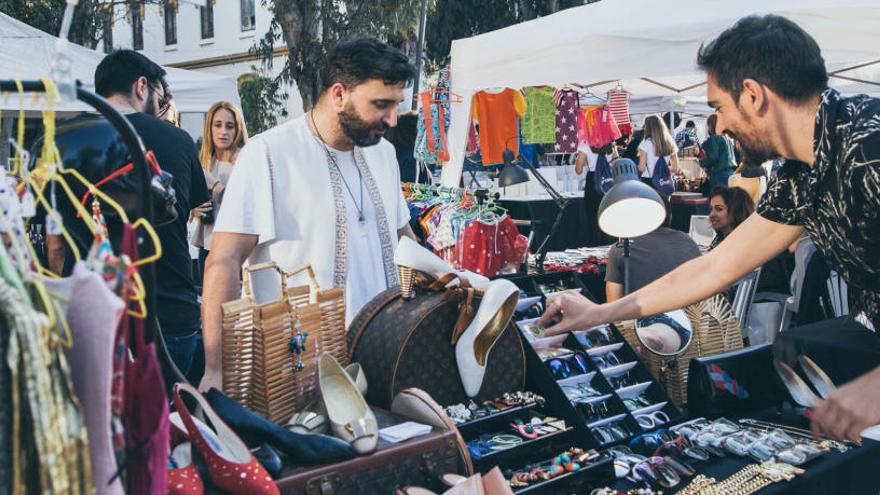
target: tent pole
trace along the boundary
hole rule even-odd
[[[421,8],[419,20],[419,28],[416,51],[416,73],[414,82],[412,95],[411,110],[417,110],[418,98],[417,98],[420,88],[420,78],[422,70],[423,48],[426,25],[427,7],[427,0],[421,0]]]

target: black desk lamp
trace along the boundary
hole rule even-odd
[[[666,207],[661,197],[654,189],[640,181],[636,164],[632,160],[624,158],[616,161],[612,166],[613,186],[602,198],[598,211],[598,221],[600,229],[608,235],[622,239],[624,251],[624,295],[629,294],[629,243],[631,238],[648,234],[661,226],[666,217]]]
[[[531,170],[535,178],[551,197],[559,209],[554,222],[538,249],[536,261],[536,268],[539,274],[544,272],[544,262],[549,246],[549,242],[555,233],[561,221],[569,200],[561,195],[538,171],[526,158],[520,155],[519,159]],[[515,155],[511,150],[505,149],[502,156],[504,165],[499,177],[499,187],[506,187],[529,181],[528,173],[519,166],[514,163]]]

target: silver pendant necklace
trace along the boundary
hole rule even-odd
[[[339,174],[346,189],[358,213],[358,222],[362,224],[365,223],[364,206],[364,195],[363,178],[361,170],[355,162],[355,167],[359,176],[360,196],[360,202],[357,201],[347,181],[338,164],[334,154],[329,148],[320,133],[318,129],[312,112],[309,112],[310,119],[315,133],[315,137],[319,142],[327,155],[328,161],[336,170]]]

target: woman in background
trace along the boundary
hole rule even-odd
[[[638,148],[639,159],[638,166],[642,181],[653,187],[652,177],[659,158],[664,158],[672,175],[677,174],[679,170],[676,144],[666,125],[659,117],[653,115],[646,117],[644,127],[644,138]]]
[[[205,262],[210,250],[214,221],[221,205],[224,190],[239,152],[246,143],[248,138],[242,112],[237,106],[227,101],[219,101],[210,107],[206,116],[202,142],[199,157],[212,199],[193,210],[193,216],[200,221],[193,238],[193,245],[199,248],[199,263],[201,275],[204,275]]]

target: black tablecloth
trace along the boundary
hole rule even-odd
[[[864,440],[862,447],[852,448],[844,454],[834,451],[801,466],[806,472],[789,482],[776,483],[756,492],[760,495],[783,494],[812,494],[821,495],[836,494],[857,495],[866,494],[877,495],[880,491],[880,477],[877,472],[880,467],[880,442]],[[731,476],[747,465],[755,462],[750,459],[732,457],[714,458],[708,461],[697,463],[695,467],[699,473],[715,478],[719,483]],[[764,411],[751,417],[800,427],[809,428],[806,423],[794,419],[790,416],[781,417],[770,411]],[[614,488],[624,490],[634,487],[631,483],[625,481],[617,483]],[[675,493],[687,485],[688,480],[672,490],[664,490],[664,493]]]
[[[526,201],[502,200],[498,201],[508,212],[512,218],[531,221],[534,234],[530,246],[530,251],[535,252],[551,228],[559,210],[555,202],[549,199]],[[553,239],[550,240],[548,250],[553,251],[560,251],[570,248],[584,247],[588,245],[587,238],[587,222],[583,197],[575,197],[569,199],[568,205]]]

